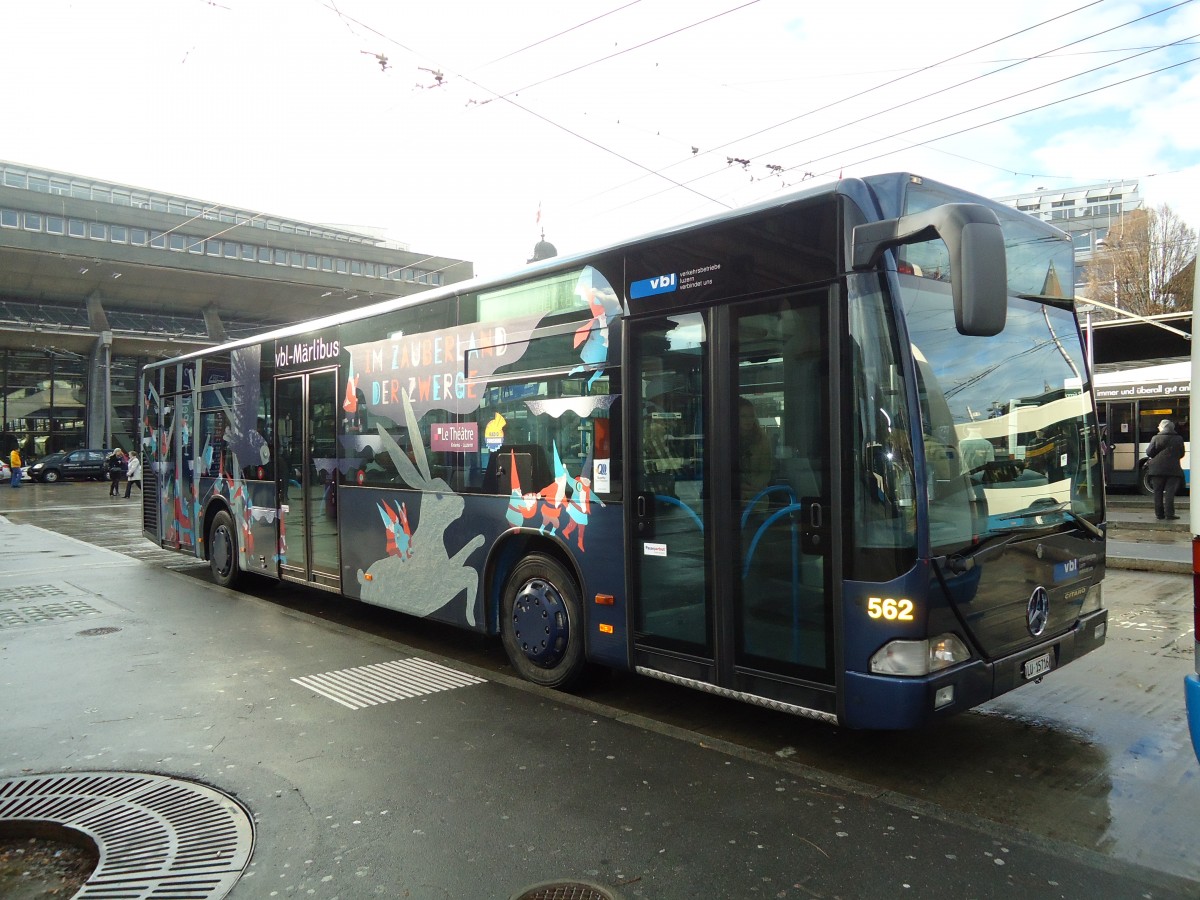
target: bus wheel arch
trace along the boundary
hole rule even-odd
[[[494,583],[499,587],[498,624],[503,645],[510,662],[522,678],[542,686],[566,690],[578,682],[586,670],[585,637],[580,581],[570,560],[551,541],[520,539],[504,548],[503,559],[516,559],[511,565],[499,565],[493,573]]]
[[[237,529],[231,512],[223,504],[209,510],[205,521],[206,552],[214,582],[223,587],[233,587],[237,582],[241,573],[239,558]]]

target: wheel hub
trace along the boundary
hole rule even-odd
[[[513,632],[523,652],[530,661],[541,667],[550,668],[560,662],[569,643],[569,619],[561,596],[551,583],[542,579],[535,579],[526,583],[517,594],[513,608]]]
[[[213,564],[222,577],[229,575],[233,552],[231,536],[226,527],[218,527],[214,532],[210,551]]]

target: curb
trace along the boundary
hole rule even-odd
[[[1192,575],[1190,563],[1170,560],[1144,559],[1108,556],[1106,560],[1107,568],[1112,569],[1170,574]]]

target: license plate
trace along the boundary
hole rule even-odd
[[[1037,678],[1051,671],[1052,665],[1052,655],[1051,650],[1024,663],[1024,676],[1026,680]]]

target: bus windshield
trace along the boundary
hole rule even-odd
[[[937,279],[901,274],[901,297],[916,365],[925,461],[931,552],[938,554],[965,550],[978,538],[1020,531],[1074,527],[1081,518],[1098,522],[1102,508],[1099,442],[1090,392],[1079,391],[1086,369],[1077,325],[1071,310],[1029,299],[1010,298],[1005,332],[989,341],[961,335],[953,326],[952,300],[947,286]]]

